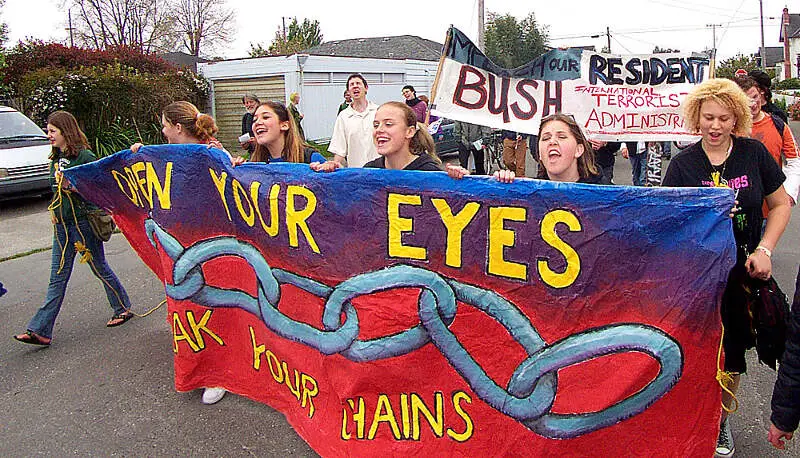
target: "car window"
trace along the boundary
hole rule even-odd
[[[0,139],[15,137],[45,137],[44,132],[32,121],[20,112],[13,111],[11,112],[0,112]]]

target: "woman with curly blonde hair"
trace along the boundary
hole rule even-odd
[[[689,130],[702,135],[701,140],[685,149],[671,160],[663,185],[681,187],[727,187],[734,190],[737,202],[731,212],[734,236],[737,247],[737,261],[730,273],[722,299],[721,312],[724,329],[723,346],[725,353],[725,371],[732,375],[732,382],[727,386],[730,392],[723,392],[723,402],[728,408],[737,390],[741,374],[746,371],[745,352],[755,344],[750,328],[745,291],[770,278],[772,273],[771,256],[789,220],[790,212],[789,198],[783,186],[785,176],[762,143],[748,137],[752,126],[752,117],[748,98],[735,82],[725,79],[711,79],[702,83],[689,93],[684,104],[686,124]],[[723,410],[716,452],[718,456],[731,456],[734,451],[733,439],[727,419],[727,412]],[[763,236],[761,231],[763,218],[761,207],[763,199],[767,202],[770,214]]]

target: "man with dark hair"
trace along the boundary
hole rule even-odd
[[[405,99],[405,102],[414,112],[417,118],[417,122],[425,123],[425,119],[427,110],[427,104],[419,98],[418,98],[414,87],[410,85],[407,85],[402,88],[402,94]]]
[[[788,114],[782,110],[773,103],[771,89],[772,80],[770,76],[762,70],[754,69],[749,72],[748,75],[755,80],[764,95],[765,102],[762,108],[763,112],[774,114],[780,118],[785,122],[788,122]]]
[[[350,105],[339,113],[336,120],[328,151],[334,154],[334,161],[344,166],[346,161],[348,167],[361,167],[368,162],[379,157],[373,142],[373,123],[378,107],[375,103],[368,101],[366,97],[368,89],[368,84],[365,78],[359,74],[353,74],[348,77],[347,84],[347,89],[352,99]]]

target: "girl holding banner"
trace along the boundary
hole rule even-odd
[[[250,158],[250,162],[260,162],[269,163],[284,162],[307,163],[323,163],[327,160],[315,150],[309,147],[303,139],[296,123],[286,106],[281,103],[272,101],[261,102],[254,112],[253,131],[255,136],[256,146]],[[244,158],[235,158],[234,167],[244,162]]]
[[[602,176],[599,172],[595,161],[594,152],[591,145],[572,116],[561,113],[556,113],[542,119],[538,133],[539,167],[538,179],[542,179],[563,182],[573,182],[593,184],[601,184]],[[447,170],[450,176],[458,179],[470,174],[468,170],[459,166],[448,165]],[[516,176],[513,171],[501,170],[494,173],[494,177],[503,182],[512,182]]]
[[[737,261],[730,273],[722,298],[721,311],[724,334],[722,345],[725,352],[724,370],[731,376],[722,393],[723,407],[722,418],[716,453],[720,456],[731,456],[735,450],[727,415],[738,387],[741,374],[746,371],[745,352],[756,344],[750,330],[745,290],[753,283],[751,279],[768,280],[772,273],[771,256],[789,220],[790,212],[789,198],[783,186],[785,178],[778,165],[761,142],[748,138],[753,123],[747,95],[733,82],[726,79],[710,79],[695,87],[687,96],[684,107],[686,123],[689,130],[699,132],[703,138],[673,158],[666,173],[663,185],[682,187],[728,187],[733,189],[737,200],[732,212],[734,236],[737,244]],[[770,212],[763,238],[761,230],[763,217],[761,207],[765,199]]]
[[[365,164],[364,168],[377,168],[399,170],[442,171],[443,169],[440,159],[435,155],[435,142],[424,126],[417,123],[417,116],[411,108],[400,102],[387,102],[380,106],[377,111],[374,122],[373,139],[380,157]],[[323,164],[311,163],[311,169],[320,172],[331,172],[340,166],[334,161],[330,161]]]
[[[162,133],[169,144],[205,144],[219,149],[225,152],[230,159],[230,154],[223,148],[221,144],[214,136],[218,130],[215,120],[209,115],[200,112],[192,103],[185,101],[178,101],[167,105],[162,112]],[[220,387],[206,387],[200,400],[205,404],[209,405],[218,402],[224,397],[226,390]],[[130,146],[131,152],[136,153],[143,146],[140,142]]]

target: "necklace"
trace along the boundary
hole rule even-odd
[[[731,154],[733,146],[733,139],[731,139],[731,142],[727,151],[724,159],[720,165],[716,166],[712,164],[709,157],[709,164],[711,167],[711,179],[715,187],[729,187],[727,180],[724,177],[727,161]],[[717,169],[721,166],[721,170]]]

